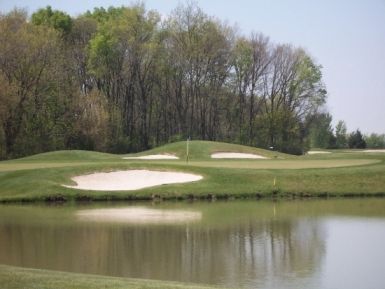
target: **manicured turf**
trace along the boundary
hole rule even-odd
[[[170,199],[205,198],[242,198],[292,196],[308,196],[385,195],[385,154],[351,153],[335,150],[331,153],[301,156],[286,155],[266,150],[236,145],[203,141],[191,141],[189,145],[189,162],[186,158],[186,142],[173,143],[153,150],[130,156],[161,154],[168,154],[179,156],[180,160],[125,160],[125,156],[83,151],[63,151],[47,153],[10,161],[0,162],[0,201],[5,202],[29,201],[90,200],[125,200],[142,199],[146,200],[155,198]],[[131,169],[143,169],[191,173],[203,176],[203,180],[195,182],[152,187],[134,191],[86,191],[63,187],[63,185],[75,185],[71,177],[96,172],[104,172]],[[217,152],[234,152],[258,154],[269,159],[212,159],[210,155]]]
[[[381,162],[380,160],[368,159],[346,159],[338,160],[334,159],[328,160],[308,160],[303,159],[299,160],[238,160],[226,161],[224,160],[220,161],[216,160],[204,161],[190,161],[185,165],[202,167],[225,168],[237,168],[252,169],[291,170],[303,169],[316,168],[330,168],[341,167],[358,166],[372,164]],[[170,161],[157,161],[156,163],[170,164]]]
[[[86,165],[91,163],[89,163],[83,162],[85,163],[78,163],[10,163],[4,164],[0,163],[0,172],[10,171],[31,170],[31,169],[36,170],[36,169],[53,168],[60,167],[73,166]]]
[[[186,165],[199,167],[228,168],[262,169],[270,169],[274,170],[285,169],[297,169],[320,168],[327,168],[340,167],[357,166],[377,163],[381,160],[367,159],[353,159],[337,160],[334,159],[330,160],[288,160],[284,161],[270,160],[242,160],[222,161],[218,160],[202,161],[189,161]],[[88,162],[68,163],[63,162],[61,163],[51,163],[44,162],[40,163],[0,163],[0,171],[14,171],[34,169],[52,168],[74,166],[89,165],[93,164]],[[162,161],[146,160],[147,164],[162,164],[166,165],[175,164],[175,161]]]

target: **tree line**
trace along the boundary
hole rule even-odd
[[[339,121],[335,127],[332,126],[332,117],[329,113],[319,112],[313,116],[314,120],[311,126],[309,138],[311,143],[310,146],[314,148],[333,149],[341,149],[345,148],[358,149],[362,148],[379,149],[385,149],[385,134],[380,134],[372,133],[369,135],[363,135],[359,129],[348,134],[346,124],[344,121]]]
[[[254,32],[247,36],[241,34],[236,27],[204,13],[195,2],[180,3],[165,19],[156,11],[147,11],[143,3],[120,7],[98,8],[75,17],[47,6],[29,16],[26,10],[17,8],[0,16],[0,159],[12,158],[60,149],[80,149],[119,153],[129,153],[145,150],[171,142],[186,139],[188,134],[194,139],[230,142],[265,148],[271,147],[282,152],[301,154],[311,146],[312,128],[326,102],[327,92],[322,80],[321,67],[305,49],[288,44],[276,44],[263,34]]]

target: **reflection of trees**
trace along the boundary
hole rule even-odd
[[[190,234],[190,240],[181,246],[186,262],[184,263],[183,274],[187,275],[191,272],[200,272],[199,280],[236,286],[249,284],[256,286],[270,279],[294,274],[298,277],[309,277],[318,270],[324,255],[325,242],[324,237],[324,231],[319,222],[311,221],[290,219],[277,221],[270,219],[256,222],[250,221],[246,224],[220,230],[198,231]]]
[[[116,276],[223,284],[234,286],[260,286],[272,279],[290,275],[307,279],[319,270],[324,253],[324,231],[320,223],[314,220],[300,219],[265,219],[263,220],[250,220],[244,223],[217,228],[199,224],[192,224],[184,226],[121,226],[102,224],[77,224],[73,226],[59,226],[50,223],[43,226],[9,225],[0,225],[0,263],[20,266]]]

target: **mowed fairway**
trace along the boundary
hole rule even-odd
[[[91,164],[86,162],[82,163],[49,163],[45,162],[41,163],[37,162],[39,163],[0,163],[0,172],[13,171],[25,170],[29,170],[33,169],[34,170],[38,169],[53,168],[63,167],[74,166],[88,165]]]
[[[290,170],[301,169],[330,168],[357,166],[379,163],[381,160],[367,159],[350,159],[312,160],[271,160],[267,159],[261,160],[250,160],[246,159],[240,160],[233,159],[235,160],[213,160],[197,161],[193,160],[188,162],[182,160],[174,161],[145,160],[143,163],[150,164],[165,165],[180,164],[184,163],[189,166],[220,168],[234,168],[257,169],[267,169],[272,170],[279,169],[277,170],[286,169]],[[0,172],[24,170],[52,168],[76,166],[89,165],[95,163],[85,162],[71,163],[67,162],[53,163],[43,162],[29,163],[0,163]],[[124,160],[127,164],[131,161],[128,160]],[[134,163],[139,163],[136,159]],[[114,164],[109,162],[103,162],[107,163]]]
[[[230,160],[219,160],[197,161],[190,161],[185,165],[201,167],[224,168],[234,168],[257,169],[280,170],[310,169],[325,168],[332,168],[343,167],[358,166],[378,163],[382,161],[378,160],[368,159],[345,159],[337,160],[339,159],[323,160],[300,160]],[[166,161],[157,161],[156,164],[169,164],[172,162]]]

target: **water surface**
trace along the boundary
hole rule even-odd
[[[257,288],[385,288],[385,276],[383,272],[385,265],[385,199],[369,198],[349,199],[270,201],[189,202],[142,203],[103,203],[48,205],[0,205],[0,263],[15,266],[102,275],[213,284],[234,287]]]

